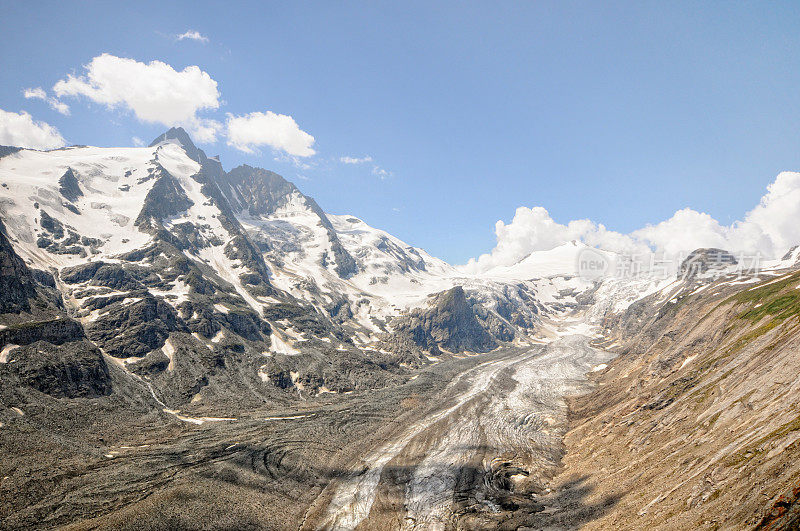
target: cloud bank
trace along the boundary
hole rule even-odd
[[[217,82],[197,66],[189,66],[178,72],[172,66],[157,60],[145,63],[130,59],[117,57],[106,53],[92,59],[85,67],[86,72],[84,76],[69,75],[55,84],[53,90],[58,97],[83,97],[112,109],[120,107],[131,111],[140,121],[168,126],[180,125],[187,128],[200,143],[214,142],[221,128],[218,121],[197,117],[200,111],[217,109],[220,105]]]
[[[677,211],[671,218],[654,225],[649,225],[627,234],[612,231],[590,220],[574,220],[564,225],[554,221],[546,209],[539,207],[518,207],[510,224],[499,221],[495,225],[496,245],[491,252],[469,260],[464,269],[471,273],[483,273],[495,267],[513,265],[535,251],[544,251],[573,240],[581,241],[591,246],[622,253],[644,254],[652,252],[676,255],[702,247],[718,247],[732,252],[759,253],[769,258],[779,257],[791,247],[800,243],[800,173],[783,172],[767,187],[767,191],[758,204],[741,219],[730,225],[723,225],[709,215],[688,208]]]
[[[12,146],[43,150],[61,147],[67,143],[56,128],[44,122],[35,122],[29,114],[23,111],[19,113],[10,112],[0,109],[0,145]]]
[[[290,155],[298,157],[309,157],[316,153],[312,147],[315,141],[314,137],[302,130],[291,116],[268,112],[254,112],[240,116],[229,114],[226,122],[228,141],[228,145],[247,153],[254,153],[258,147],[267,146],[273,149],[285,152]]]

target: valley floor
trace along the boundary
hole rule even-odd
[[[210,414],[201,424],[153,410],[121,414],[109,406],[95,410],[95,418],[63,422],[72,412],[59,411],[62,421],[52,418],[54,412],[32,411],[0,429],[0,479],[0,521],[3,527],[41,527],[151,529],[175,528],[384,529],[393,528],[516,527],[547,519],[562,503],[579,504],[581,500],[548,497],[547,482],[557,471],[563,453],[562,438],[568,425],[564,396],[583,389],[587,373],[610,356],[589,346],[587,337],[571,336],[529,349],[510,349],[447,361],[427,367],[403,385],[352,395],[324,395],[289,409]]]

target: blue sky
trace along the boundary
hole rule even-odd
[[[780,171],[800,169],[800,3],[568,2],[427,2],[207,3],[49,3],[5,2],[0,27],[4,40],[0,63],[0,110],[27,113],[56,127],[69,144],[131,145],[134,135],[148,142],[167,127],[143,122],[123,106],[113,109],[84,97],[63,97],[72,114],[63,116],[41,100],[24,98],[24,88],[42,87],[47,92],[67,75],[86,76],[84,65],[103,53],[147,63],[157,59],[179,71],[194,64],[218,83],[220,108],[197,112],[200,117],[224,122],[227,116],[269,111],[293,117],[300,129],[314,137],[314,156],[293,158],[265,146],[250,154],[228,145],[223,134],[212,144],[199,144],[208,154],[220,154],[226,169],[245,162],[279,172],[332,213],[350,213],[455,264],[494,247],[496,220],[510,221],[518,207],[543,206],[560,224],[585,217],[623,234],[666,219],[685,206],[709,214],[722,224],[730,224],[754,207]],[[199,32],[208,42],[175,38],[189,29]],[[372,157],[369,163],[343,164],[340,157]]]

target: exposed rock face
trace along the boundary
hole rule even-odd
[[[60,191],[63,197],[69,201],[74,203],[80,197],[84,195],[81,189],[78,181],[72,169],[68,168],[64,175],[59,179]]]
[[[799,246],[793,246],[782,256],[781,260],[786,261],[791,259],[798,247]]]
[[[454,352],[462,352],[466,350],[476,352],[486,352],[497,347],[497,342],[480,324],[471,304],[467,301],[463,288],[458,286],[435,296],[427,309],[415,310],[407,317],[400,319],[394,329],[394,335],[409,339],[415,344],[428,350],[441,348]]]
[[[5,228],[0,220],[0,295],[0,314],[7,313],[18,313],[30,310],[30,300],[37,296],[36,283],[29,269],[13,249],[5,233]]]
[[[758,530],[783,531],[790,531],[800,528],[800,484],[779,497],[775,500],[767,513],[754,529]]]
[[[209,162],[215,162],[219,165],[218,161],[208,158],[202,149],[197,148],[186,131],[180,127],[173,127],[153,140],[150,145],[151,148],[163,142],[168,141],[172,141],[180,145],[189,157],[193,160],[205,166]]]
[[[700,248],[690,253],[686,259],[682,262],[678,272],[678,278],[692,279],[699,275],[715,270],[721,270],[738,263],[735,257],[725,250],[714,248]]]
[[[22,150],[22,148],[10,146],[0,146],[0,158],[13,154]]]
[[[162,347],[172,331],[188,331],[186,324],[178,317],[174,309],[164,301],[151,296],[144,296],[141,300],[127,304],[113,305],[109,310],[96,320],[87,325],[87,336],[110,355],[120,358],[144,356],[151,351]]]
[[[31,321],[8,326],[0,331],[0,345],[4,346],[9,344],[20,345],[27,345],[39,341],[45,341],[55,345],[59,345],[67,342],[79,340],[84,338],[84,330],[80,324],[72,319],[60,316],[52,319]]]
[[[64,254],[77,255],[83,257],[87,257],[87,252],[84,246],[89,246],[93,248],[101,243],[93,238],[82,237],[70,227],[66,227],[59,221],[51,216],[43,209],[40,212],[40,226],[44,230],[37,240],[37,247],[44,249],[53,254]]]
[[[41,392],[57,397],[93,397],[109,394],[112,390],[109,372],[101,353],[85,336],[81,324],[66,315],[54,290],[55,283],[51,275],[42,271],[32,272],[13,249],[4,232],[4,227],[0,221],[0,326],[0,349],[3,353],[0,369],[0,380],[6,379],[6,384],[13,385],[17,381]]]
[[[109,371],[100,351],[89,341],[82,338],[57,344],[42,340],[14,349],[10,354],[6,366],[12,369],[21,382],[43,393],[59,398],[91,398],[112,394],[112,386]]]
[[[149,220],[159,220],[180,214],[193,205],[192,201],[187,198],[186,193],[174,177],[159,167],[154,173],[157,180],[146,196],[141,212],[136,221],[137,226],[143,225]]]
[[[356,261],[343,247],[328,217],[313,199],[302,194],[295,186],[276,173],[258,168],[243,165],[233,169],[220,179],[219,185],[227,197],[231,198],[232,206],[238,210],[245,210],[252,216],[268,216],[276,212],[279,208],[287,206],[293,199],[299,198],[312,213],[319,217],[320,223],[327,233],[336,264],[334,268],[341,278],[348,278],[358,272]]]

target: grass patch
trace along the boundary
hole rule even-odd
[[[743,335],[732,345],[726,349],[726,354],[730,355],[740,350],[745,346],[767,333],[787,319],[800,316],[800,290],[796,289],[800,281],[800,271],[788,275],[783,278],[766,282],[761,285],[739,292],[722,301],[719,306],[728,303],[745,304],[749,307],[737,315],[737,320],[756,324],[767,318],[771,318],[759,327]],[[734,331],[737,327],[734,320],[725,330],[724,335]]]
[[[739,315],[739,318],[748,320],[755,323],[767,315],[782,320],[793,316],[800,315],[800,290],[795,289],[800,280],[800,273],[793,273],[780,280],[774,280],[763,285],[748,289],[735,294],[724,301],[751,304],[750,308]],[[755,307],[758,303],[761,306]]]
[[[745,312],[740,314],[739,318],[748,320],[755,323],[767,316],[771,316],[776,319],[782,320],[800,314],[800,293],[787,293],[770,298],[772,299],[763,302],[761,306],[752,308]]]

